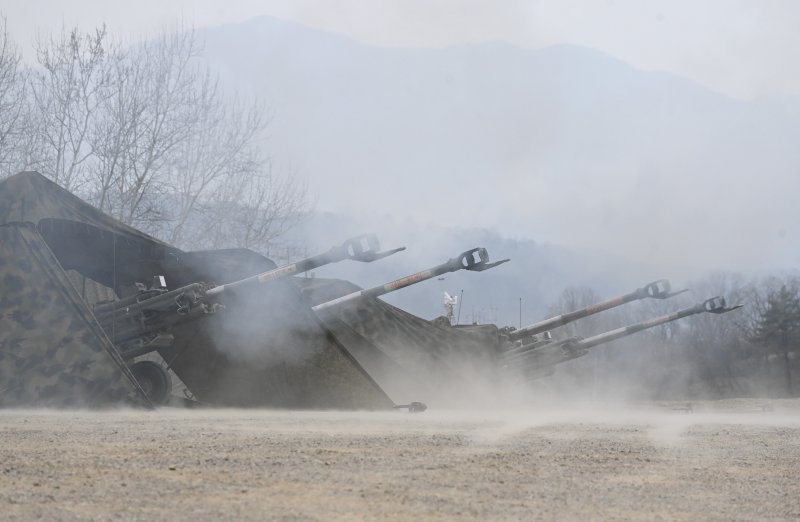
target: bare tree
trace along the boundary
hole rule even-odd
[[[567,313],[583,308],[587,307],[600,301],[600,297],[592,288],[585,286],[580,286],[576,287],[568,287],[563,290],[557,302],[548,307],[548,316],[555,316]],[[602,322],[600,316],[593,316],[583,320],[568,324],[560,328],[558,333],[553,332],[553,335],[559,338],[577,336],[587,336],[599,332]]]
[[[119,198],[115,192],[130,167],[129,147],[134,137],[135,128],[140,119],[144,106],[141,93],[141,84],[142,68],[133,62],[127,54],[117,49],[108,53],[106,64],[107,70],[107,80],[101,88],[102,94],[98,112],[92,119],[89,140],[95,160],[89,169],[88,195],[100,210],[111,213],[119,206]]]
[[[37,54],[41,67],[30,79],[36,125],[35,140],[42,148],[41,170],[55,181],[96,204],[102,210],[124,222],[184,248],[246,247],[269,251],[279,237],[303,215],[307,207],[306,189],[291,176],[276,176],[263,149],[269,117],[258,101],[245,102],[223,91],[218,80],[202,60],[202,44],[193,30],[177,30],[128,47],[109,41],[104,28],[84,36],[76,29],[38,43]]]
[[[104,26],[89,35],[81,35],[77,28],[68,32],[63,29],[59,37],[38,41],[36,51],[40,67],[34,70],[29,80],[34,103],[36,127],[34,136],[42,145],[40,167],[43,172],[68,190],[75,191],[83,185],[88,164],[94,154],[87,140],[92,122],[101,101],[102,88],[107,80],[104,66],[106,31]]]
[[[136,112],[126,152],[128,167],[123,176],[118,177],[116,186],[117,204],[115,215],[124,222],[147,229],[154,227],[150,224],[168,219],[164,212],[162,195],[169,187],[168,177],[174,154],[179,154],[178,148],[191,137],[208,106],[208,96],[215,96],[216,88],[210,88],[210,72],[196,61],[202,49],[193,31],[180,31],[172,33],[166,33],[144,43],[132,52],[131,63],[145,69],[137,71],[141,106]]]
[[[722,295],[731,304],[746,304],[745,308],[733,313],[721,315],[709,314],[698,314],[676,324],[677,334],[673,340],[671,349],[674,353],[690,363],[697,382],[702,384],[705,390],[715,396],[722,396],[743,393],[746,385],[739,376],[736,368],[737,362],[747,357],[750,344],[747,340],[747,332],[746,328],[748,308],[747,299],[749,284],[742,275],[728,272],[715,272],[701,280],[693,282],[689,285],[692,291],[685,300],[689,304],[701,299]]]
[[[170,97],[161,97],[154,106],[168,110],[174,121],[163,120],[161,141],[168,146],[159,160],[158,199],[145,193],[146,185],[136,189],[151,206],[139,210],[160,209],[155,222],[139,224],[172,243],[184,247],[244,247],[268,251],[279,237],[304,214],[307,204],[305,189],[290,176],[276,176],[262,150],[269,119],[265,110],[257,101],[246,102],[222,92],[217,77],[196,60],[201,48],[193,32],[182,32],[149,43],[143,48],[146,55],[160,58],[147,60],[158,68],[148,72],[149,77],[175,77]]]
[[[256,170],[232,176],[219,186],[201,207],[195,207],[194,230],[186,238],[190,243],[202,248],[237,247],[249,248],[282,258],[287,257],[286,246],[278,242],[278,238],[307,215],[308,206],[305,187],[290,176],[275,176],[267,164]]]
[[[21,64],[21,56],[18,49],[11,40],[7,30],[7,23],[5,17],[0,17],[0,177],[5,177],[26,167],[29,160],[28,127],[27,106],[25,85],[26,79],[26,73]]]
[[[190,136],[179,144],[169,166],[170,193],[174,199],[166,233],[172,243],[177,245],[202,244],[207,241],[209,228],[228,219],[232,210],[243,204],[245,199],[253,194],[243,187],[268,170],[269,163],[256,146],[267,124],[265,113],[257,103],[245,106],[236,100],[225,100],[220,96],[217,81],[205,75],[199,83],[196,98],[197,116]],[[236,246],[243,246],[246,241],[241,234],[223,237],[215,234],[217,244],[238,237],[243,240]],[[266,199],[272,195],[267,193],[260,196]],[[260,197],[253,204],[263,204]]]

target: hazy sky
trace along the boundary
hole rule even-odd
[[[539,1],[533,0],[282,0],[149,0],[125,1],[103,0],[0,0],[0,11],[7,17],[10,31],[30,59],[34,35],[77,24],[86,29],[106,22],[112,34],[130,37],[165,27],[180,19],[201,27],[236,22],[261,15],[270,15],[347,35],[363,43],[391,46],[438,46],[492,40],[500,40],[532,49],[558,43],[573,43],[595,47],[642,69],[670,71],[737,98],[747,99],[767,95],[800,95],[800,2],[792,0],[590,0]]]
[[[276,111],[267,148],[278,168],[295,171],[309,183],[319,211],[385,213],[449,225],[494,227],[509,236],[568,245],[586,245],[629,258],[690,267],[763,268],[796,266],[800,232],[797,207],[787,195],[798,193],[798,156],[792,140],[797,127],[800,98],[782,103],[722,103],[712,95],[669,91],[681,83],[660,75],[644,75],[655,91],[625,90],[629,76],[583,78],[564,92],[564,103],[541,108],[531,96],[522,96],[506,107],[502,102],[516,70],[503,69],[507,49],[495,52],[496,68],[480,68],[477,56],[468,71],[506,71],[499,77],[481,73],[486,81],[459,85],[452,107],[441,84],[418,82],[432,89],[423,96],[396,96],[399,83],[384,85],[360,69],[328,77],[315,44],[339,40],[298,36],[298,50],[288,68],[280,60],[287,54],[249,48],[258,38],[238,40],[249,30],[266,37],[273,23],[266,21],[205,33],[225,35],[216,45],[216,59],[233,79],[268,96]],[[177,21],[201,27],[235,24],[262,14],[345,35],[363,44],[398,47],[435,47],[500,40],[527,49],[566,43],[593,47],[641,69],[668,71],[739,99],[776,95],[800,96],[800,1],[778,0],[637,1],[431,0],[283,0],[140,0],[133,2],[90,0],[0,0],[0,9],[13,36],[32,60],[34,37],[78,24],[84,32],[105,22],[112,36],[133,38],[176,27]],[[583,104],[594,80],[619,82],[620,92],[640,93],[642,100],[603,98],[610,106],[588,112]],[[451,110],[465,100],[469,103],[497,102],[494,112]],[[679,109],[672,114],[659,113],[660,86]],[[374,85],[373,96],[336,96],[360,85]],[[343,45],[324,60],[361,60]],[[469,216],[442,212],[441,194],[447,194],[449,208],[470,208]],[[451,54],[447,53],[391,53],[373,49],[368,56]],[[709,110],[696,110],[696,100],[715,100]],[[436,121],[419,119],[419,110],[438,115]],[[302,62],[304,45],[313,50],[309,62]],[[366,107],[379,99],[377,119]],[[495,191],[499,181],[516,190]],[[293,33],[277,31],[275,38],[291,38]],[[469,122],[485,120],[492,124],[472,127]],[[414,183],[429,185],[421,196]],[[397,178],[407,182],[387,192]],[[273,71],[282,71],[279,80],[270,80]],[[431,99],[440,100],[434,108],[424,104]],[[452,192],[455,179],[464,189]],[[651,113],[660,120],[648,125]],[[419,74],[413,66],[402,71]]]

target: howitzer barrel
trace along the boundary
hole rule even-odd
[[[679,311],[632,325],[620,328],[577,341],[577,347],[584,349],[588,349],[597,345],[613,341],[626,336],[651,328],[690,316],[703,313],[712,313],[721,314],[739,308],[741,305],[729,308],[726,307],[726,303],[724,297],[714,297],[696,305]]]
[[[607,343],[632,334],[690,316],[702,313],[722,314],[740,308],[741,305],[727,307],[724,297],[714,297],[696,305],[679,311],[632,325],[613,330],[583,339],[575,338],[555,342],[543,343],[543,345],[532,344],[528,350],[516,348],[509,352],[503,360],[508,364],[522,363],[527,367],[539,371],[559,363],[585,355],[589,349],[600,344]]]
[[[102,303],[94,306],[94,313],[100,324],[115,344],[127,353],[145,354],[148,346],[154,346],[154,339],[163,340],[167,336],[155,334],[167,332],[171,327],[194,320],[204,314],[211,314],[224,307],[217,302],[221,294],[228,290],[265,283],[345,259],[366,262],[374,261],[401,251],[404,247],[380,253],[378,239],[373,235],[363,235],[348,240],[324,253],[301,261],[228,284],[216,286],[209,283],[194,283],[172,290],[153,288],[111,303]]]
[[[376,236],[369,234],[349,239],[341,245],[332,248],[327,252],[238,281],[214,287],[208,290],[206,294],[211,297],[221,294],[225,291],[254,284],[262,284],[295,274],[306,272],[324,265],[348,259],[363,262],[371,262],[391,255],[406,249],[405,246],[384,252],[379,252],[380,246]]]
[[[455,258],[451,258],[446,262],[439,265],[373,288],[357,291],[335,299],[317,305],[311,308],[316,312],[333,308],[342,304],[369,297],[376,297],[432,278],[446,273],[460,270],[481,271],[489,269],[509,261],[508,259],[490,263],[488,251],[484,248],[475,248],[464,252]]]
[[[518,340],[550,330],[589,316],[617,307],[630,302],[647,298],[664,299],[671,297],[683,292],[671,292],[670,282],[666,280],[657,280],[627,294],[601,302],[585,308],[550,318],[512,332],[508,336],[511,341]]]

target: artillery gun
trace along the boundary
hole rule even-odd
[[[644,330],[694,315],[705,313],[722,314],[741,308],[742,304],[728,307],[724,298],[717,296],[676,312],[585,338],[575,337],[556,341],[549,338],[534,338],[531,342],[511,346],[501,355],[500,364],[507,370],[520,373],[526,378],[531,379],[552,374],[555,365],[586,355],[592,347],[622,338]]]
[[[506,335],[510,341],[526,344],[534,340],[535,336],[549,331],[555,328],[563,326],[578,320],[631,302],[648,298],[662,300],[668,299],[687,291],[683,290],[675,292],[671,292],[671,286],[668,280],[662,279],[650,283],[629,293],[577,310],[550,318],[519,329],[507,331]]]
[[[384,302],[379,296],[458,270],[481,272],[506,263],[507,259],[492,263],[487,249],[474,247],[437,266],[367,289],[354,289],[352,284],[336,280],[301,280],[300,284],[313,304],[312,308],[326,327],[346,348],[349,353],[368,374],[395,400],[410,403],[421,395],[427,398],[435,398],[437,384],[445,380],[452,383],[469,381],[461,371],[463,360],[469,360],[481,372],[494,372],[496,359],[494,349],[481,339],[449,327],[445,328]]]
[[[126,362],[153,351],[171,347],[174,341],[171,329],[224,309],[223,296],[310,270],[330,263],[347,259],[364,262],[373,262],[405,249],[398,248],[384,252],[379,252],[379,244],[375,236],[358,236],[325,253],[282,267],[226,284],[193,283],[174,290],[167,290],[159,280],[154,287],[141,290],[134,295],[114,302],[98,304],[94,308],[94,314]],[[311,308],[317,312],[365,297],[374,297],[417,283],[444,273],[458,270],[483,271],[508,261],[490,263],[487,250],[475,248],[432,268],[371,289],[352,293]],[[132,371],[156,404],[166,398],[170,393],[168,376],[160,365],[147,361],[141,361],[130,365]]]
[[[517,370],[527,369],[528,373],[519,372],[527,379],[551,373],[556,365],[583,355],[589,348],[569,350],[578,339],[553,341],[549,330],[597,313],[641,299],[668,299],[686,291],[673,291],[668,280],[657,280],[626,294],[516,330],[499,328],[493,325],[449,326],[440,321],[424,321],[379,302],[358,302],[366,297],[381,295],[392,283],[367,290],[352,292],[343,297],[325,301],[312,308],[321,314],[327,325],[344,343],[360,363],[390,393],[408,400],[422,389],[432,396],[453,396],[457,389],[468,390],[472,376],[478,375],[490,380],[502,380],[513,376]],[[712,305],[712,299],[702,311],[721,313],[726,308]],[[610,342],[615,338],[603,337],[585,342]],[[683,311],[669,319],[674,320],[690,315]],[[636,332],[635,325],[624,330],[630,334]],[[540,347],[542,352],[530,351]]]
[[[388,372],[398,371],[417,382],[439,383],[444,372],[460,378],[462,389],[476,373],[462,372],[464,357],[480,372],[494,372],[499,366],[548,368],[545,348],[568,345],[534,338],[539,332],[591,314],[583,311],[516,331],[487,328],[485,337],[464,329],[439,326],[372,298],[454,270],[484,270],[506,261],[490,263],[485,249],[473,249],[437,267],[368,290],[311,296],[304,290],[321,285],[319,280],[287,277],[361,252],[363,262],[385,257],[369,239],[362,239],[343,253],[341,248],[280,268],[262,256],[242,249],[185,252],[114,220],[39,175],[28,173],[0,182],[0,274],[5,282],[0,328],[0,404],[49,406],[117,404],[131,399],[135,404],[164,394],[163,367],[143,362],[132,364],[137,356],[155,350],[198,400],[218,405],[317,408],[383,409],[396,404],[381,387],[372,368],[362,363],[353,340],[377,353]],[[569,357],[559,355],[558,362],[580,356],[596,338],[576,340]],[[646,298],[671,293],[664,287],[647,292]],[[410,395],[401,401],[410,410],[419,408]],[[601,303],[593,308],[592,314],[611,307]],[[309,301],[319,305],[313,314]],[[272,283],[264,293],[261,283]],[[520,359],[511,359],[516,349]],[[129,365],[138,371],[135,379]]]
[[[365,235],[352,238],[324,253],[253,276],[227,284],[218,285],[202,282],[190,284],[174,290],[167,290],[164,279],[159,277],[149,289],[141,288],[136,294],[120,300],[95,305],[93,312],[98,321],[118,347],[124,358],[128,359],[149,353],[169,341],[169,334],[165,332],[169,327],[189,321],[205,314],[212,314],[224,308],[220,298],[227,292],[233,292],[244,287],[267,283],[347,259],[362,262],[372,262],[406,249],[402,247],[379,253],[379,243],[375,235]]]
[[[479,247],[468,250],[441,264],[433,267],[373,288],[356,291],[335,299],[318,304],[311,308],[316,312],[325,312],[337,307],[363,299],[377,297],[424,281],[446,273],[462,270],[481,272],[493,268],[509,261],[509,259],[505,259],[495,262],[490,262],[488,251],[484,248]]]
[[[1,261],[13,260],[1,271],[6,280],[25,282],[34,273],[38,279],[10,288],[0,318],[0,386],[14,391],[13,400],[0,400],[0,404],[97,404],[116,401],[122,396],[157,404],[170,395],[173,373],[186,386],[189,399],[220,406],[257,406],[328,409],[333,408],[382,409],[395,404],[311,309],[308,296],[300,290],[314,279],[286,277],[340,260],[374,261],[395,252],[380,252],[378,242],[366,237],[292,265],[277,268],[269,259],[244,249],[185,252],[121,224],[37,175],[19,181],[35,183],[33,199],[30,191],[7,191],[24,195],[24,205],[7,207],[6,218],[31,221],[4,228]],[[481,268],[481,252],[474,251],[475,258],[455,268]],[[138,358],[156,350],[165,364]],[[10,361],[28,360],[24,373]],[[13,357],[2,359],[6,349]]]
[[[158,275],[150,288],[139,287],[135,294],[116,301],[98,303],[93,308],[93,312],[100,325],[117,348],[123,359],[128,362],[132,372],[155,404],[168,398],[170,391],[170,378],[162,366],[150,361],[132,362],[135,358],[172,345],[174,341],[172,328],[224,310],[224,296],[244,289],[266,284],[326,265],[344,260],[363,262],[372,262],[402,251],[403,247],[381,252],[379,243],[375,235],[362,235],[348,240],[324,253],[227,284],[218,285],[202,282],[192,283],[173,290],[167,290],[164,278]]]

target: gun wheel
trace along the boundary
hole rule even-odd
[[[150,400],[156,406],[161,405],[166,403],[172,391],[172,382],[171,377],[165,368],[159,363],[152,361],[140,361],[130,366],[131,372]]]

